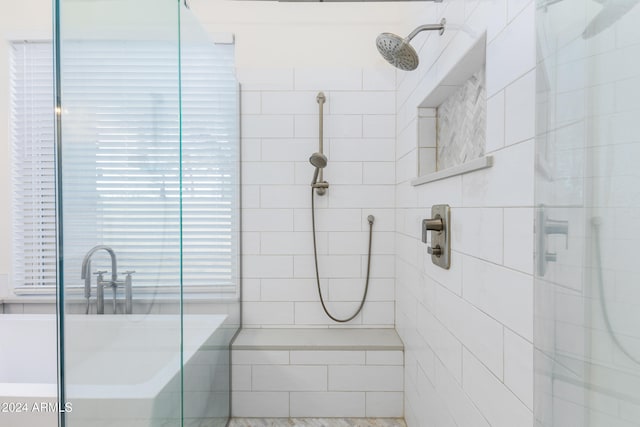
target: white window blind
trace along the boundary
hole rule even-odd
[[[234,75],[233,45],[188,44],[181,47],[182,103],[179,99],[177,46],[173,43],[136,41],[106,41],[68,42],[63,47],[62,79],[63,99],[62,148],[65,285],[81,287],[80,264],[85,252],[98,243],[110,246],[117,252],[120,272],[134,269],[134,291],[146,288],[176,288],[181,282],[187,290],[213,289],[218,292],[237,292],[238,270],[238,238],[239,234],[237,86]],[[105,259],[98,256],[93,269],[110,270]]]
[[[217,290],[239,294],[239,232],[240,214],[239,181],[239,117],[238,86],[235,76],[234,44],[211,44],[187,43],[182,46],[181,66],[182,76],[182,104],[183,224],[183,282],[187,290],[213,284]]]
[[[56,231],[55,198],[53,70],[51,42],[13,42],[11,46],[10,71],[11,127],[12,167],[13,268],[15,287],[54,287],[56,282]]]

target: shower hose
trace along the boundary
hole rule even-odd
[[[605,298],[602,256],[601,252],[600,231],[602,220],[599,216],[592,218],[592,225],[594,229],[595,255],[598,263],[597,274],[598,279],[599,297],[600,304],[606,328],[613,342],[620,350],[624,354],[631,360],[637,364],[640,364],[640,360],[630,353],[630,352],[619,340],[614,330],[610,320]]]
[[[371,215],[368,216],[369,230],[368,256],[367,261],[367,269],[365,286],[362,298],[356,311],[349,317],[342,319],[333,316],[329,311],[326,305],[323,297],[320,283],[318,263],[315,217],[315,205],[314,188],[311,188],[311,207],[312,219],[313,241],[315,268],[317,287],[319,296],[322,307],[327,316],[335,322],[344,323],[348,322],[355,318],[362,310],[365,303],[369,285],[371,260],[372,236],[374,217]]]

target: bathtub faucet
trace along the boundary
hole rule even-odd
[[[97,298],[96,300],[97,314],[104,314],[104,287],[111,287],[113,294],[113,313],[116,314],[116,301],[117,287],[125,287],[125,314],[132,314],[132,275],[135,271],[125,271],[126,277],[124,281],[118,281],[117,258],[115,252],[111,247],[104,245],[98,245],[89,250],[83,259],[81,269],[81,279],[85,280],[84,287],[84,296],[87,301],[86,312],[88,315],[91,296],[91,258],[97,251],[102,250],[106,251],[109,255],[111,259],[111,280],[104,280],[104,274],[107,271],[98,271],[93,274],[97,274],[96,289]]]

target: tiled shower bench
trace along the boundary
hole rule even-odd
[[[232,345],[232,415],[236,417],[403,417],[403,344],[394,329],[309,329],[261,328],[263,329],[242,329]]]

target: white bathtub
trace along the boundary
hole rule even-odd
[[[191,412],[206,410],[207,400],[215,393],[212,376],[221,356],[226,354],[223,343],[216,343],[213,336],[225,320],[225,315],[184,315],[183,357],[185,382],[189,389],[181,390],[180,317],[176,315],[144,315],[90,316],[72,315],[66,317],[66,399],[72,410],[66,417],[70,427],[114,426],[123,427],[178,426],[180,419],[181,392],[186,393],[185,400],[201,402],[202,408],[193,408]],[[48,409],[38,413],[33,405],[56,402],[56,340],[55,317],[51,315],[0,315],[0,427],[57,426],[57,413]]]

